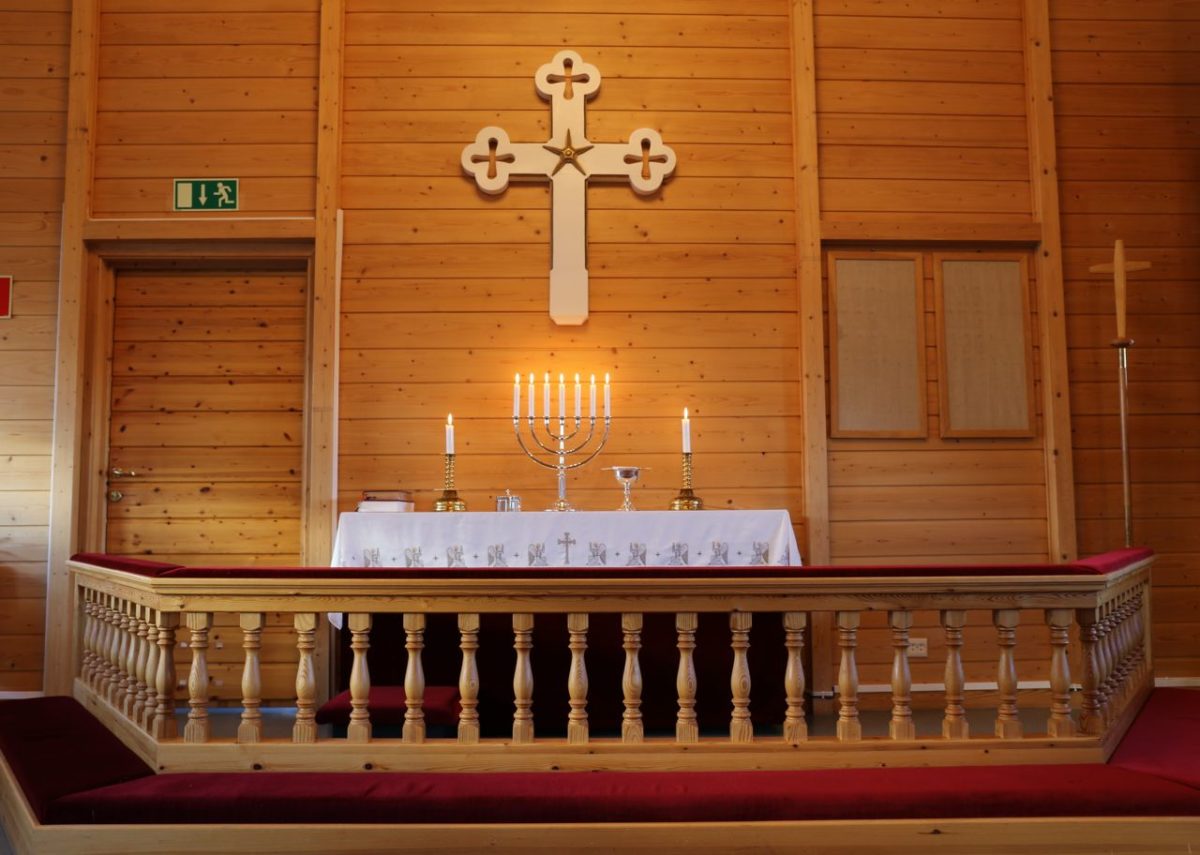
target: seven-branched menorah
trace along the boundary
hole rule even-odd
[[[566,472],[587,464],[602,450],[608,439],[611,425],[611,397],[609,377],[605,375],[603,406],[603,432],[597,442],[595,434],[597,415],[597,391],[594,374],[590,380],[588,423],[586,435],[579,439],[584,419],[581,410],[582,389],[578,373],[575,377],[573,417],[567,416],[565,377],[560,374],[558,388],[558,430],[551,428],[551,407],[550,374],[546,373],[544,383],[542,431],[547,439],[540,437],[537,429],[536,390],[533,374],[529,374],[527,419],[529,435],[536,447],[531,449],[521,431],[521,391],[520,374],[516,375],[514,384],[513,427],[519,445],[529,458],[543,467],[556,470],[557,478],[557,498],[548,510],[561,511],[574,510],[566,498]],[[552,455],[551,461],[539,457],[541,453]],[[581,459],[570,462],[570,457],[582,455]],[[568,428],[573,418],[573,427]]]

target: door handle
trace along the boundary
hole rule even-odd
[[[111,477],[137,477],[137,472],[133,470],[127,470],[115,467],[110,470]]]

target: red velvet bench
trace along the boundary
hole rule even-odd
[[[1109,764],[891,768],[802,771],[673,772],[432,773],[415,772],[295,773],[276,772],[156,774],[73,699],[57,697],[0,702],[0,751],[39,824],[208,824],[367,823],[432,824],[742,822],[997,817],[1200,817],[1200,691],[1161,689],[1155,691]]]

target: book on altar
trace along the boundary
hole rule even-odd
[[[362,497],[356,509],[360,512],[414,512],[414,505],[411,492],[406,490],[388,490],[386,491],[363,491]]]

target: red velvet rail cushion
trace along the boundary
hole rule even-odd
[[[280,567],[208,566],[189,567],[134,558],[93,553],[82,553],[72,556],[75,560],[142,575],[187,578],[324,578],[332,575],[347,578],[389,579],[452,578],[658,578],[685,573],[690,576],[708,578],[751,576],[770,578],[833,578],[947,576],[1099,575],[1112,572],[1154,555],[1148,547],[1117,550],[1066,564],[1000,564],[978,565],[937,564],[907,565],[811,565],[799,567],[786,566],[590,567],[583,568],[551,567],[475,568],[325,567],[284,566]]]
[[[0,750],[23,790],[34,813],[42,823],[47,821],[50,805],[61,796],[153,775],[153,770],[71,697],[43,697],[0,702]]]
[[[1158,688],[1153,691],[1109,762],[1113,765],[1171,779],[1200,789],[1200,690],[1179,688]]]
[[[1071,566],[1085,568],[1097,574],[1108,574],[1122,569],[1131,564],[1153,557],[1155,551],[1147,547],[1131,547],[1119,549],[1074,561]]]
[[[1020,565],[802,566],[657,566],[461,568],[341,567],[229,567],[213,566],[179,567],[166,570],[161,575],[166,578],[326,579],[331,578],[364,579],[543,579],[617,579],[668,578],[684,575],[694,578],[853,578],[874,577],[895,578],[918,577],[999,576],[1010,577],[1055,575],[1076,576],[1094,576],[1099,572],[1087,566],[1071,564]]]
[[[407,711],[406,693],[403,686],[371,686],[369,691],[368,710],[371,723],[379,725],[402,725]],[[422,707],[426,723],[433,725],[455,725],[460,711],[458,687],[430,685],[425,687]],[[318,724],[348,724],[352,708],[350,692],[346,690],[321,706],[315,715]]]
[[[337,773],[200,773],[160,775],[63,797],[52,806],[51,821],[61,823],[423,823],[735,821],[961,817],[1120,816],[1200,816],[1200,790],[1125,769],[1096,765],[1062,765],[747,772]]]
[[[101,553],[76,553],[70,560],[91,564],[109,569],[128,572],[143,576],[156,577],[180,567],[180,564],[159,562],[123,556],[110,555]]]

